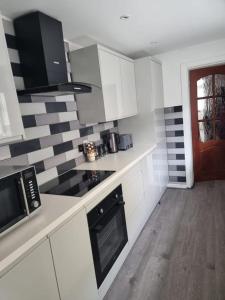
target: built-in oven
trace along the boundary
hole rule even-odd
[[[120,185],[114,190],[93,209],[88,213],[88,220],[91,243],[94,263],[97,283],[97,285],[99,288],[105,278],[128,241],[128,239],[126,223],[124,207],[125,203],[123,199],[122,186]]]
[[[34,167],[19,168],[17,167],[0,167],[0,235],[2,235],[26,219],[36,211],[41,205],[39,190],[37,183],[35,169]]]

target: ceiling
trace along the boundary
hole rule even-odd
[[[63,0],[0,0],[0,10],[2,14],[12,19],[22,14],[32,10],[39,10],[52,16],[62,21],[64,32],[64,37],[73,42],[84,46],[92,43],[96,41],[132,57],[139,57],[148,54],[155,54],[179,48],[222,38],[225,38],[225,0]],[[129,19],[125,21],[120,20],[120,16],[125,14],[131,15]]]

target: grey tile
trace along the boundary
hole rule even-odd
[[[25,86],[23,78],[24,77],[20,77],[14,76],[14,80],[15,84],[17,90],[21,90],[25,89]]]
[[[64,122],[56,124],[51,124],[49,125],[51,134],[54,135],[52,134],[56,134],[64,132],[70,131],[70,123],[68,122]]]
[[[86,136],[84,137],[83,137],[76,139],[72,141],[74,149],[75,148],[79,147],[78,146],[78,145],[83,144],[84,141],[88,139],[87,138]]]
[[[61,134],[57,134],[57,135],[48,136],[46,137],[40,138],[40,142],[41,148],[45,148],[51,146],[53,146],[59,144],[63,142],[62,136]]]
[[[31,103],[32,102],[31,95],[20,95],[22,96],[18,96],[19,103]]]
[[[80,155],[82,156],[80,156],[75,159],[76,165],[77,166],[78,166],[83,163],[85,162],[85,158],[83,154]]]
[[[65,162],[66,162],[66,157],[65,153],[62,153],[62,154],[52,157],[48,159],[44,160],[44,165],[46,170],[49,169],[50,169],[59,165]]]
[[[44,114],[36,115],[35,117],[37,125],[37,126],[44,125],[59,123],[60,123],[59,116],[57,113],[52,113],[50,114]]]
[[[55,155],[61,154],[62,153],[73,149],[73,145],[72,141],[67,141],[69,142],[66,142],[53,146],[53,150]]]
[[[10,149],[11,156],[13,157],[38,150],[41,148],[39,139],[34,139],[32,140],[26,141],[24,142],[16,143],[9,145]]]
[[[1,146],[0,149],[0,161],[3,160],[10,158],[11,156],[9,148],[9,146],[7,145],[3,146]]]
[[[176,160],[176,154],[168,154],[167,156],[168,160]]]
[[[63,112],[66,112],[67,111],[67,107],[65,102],[53,102],[55,103],[47,102],[49,103],[45,103],[47,113]]]
[[[0,165],[3,166],[13,166],[11,165],[20,166],[24,166],[29,164],[28,160],[28,156],[29,155],[25,154],[23,155],[22,155],[8,159],[1,161],[0,160]]]
[[[75,130],[80,128],[80,125],[79,120],[74,120],[76,121],[70,121],[70,128],[71,130]]]
[[[41,95],[43,96],[37,95],[31,95],[31,99],[33,103],[37,102],[41,103],[46,102],[50,103],[49,102],[53,103],[51,102],[56,102],[56,97],[54,96],[45,96]]]
[[[45,171],[45,168],[44,163],[45,162],[42,161],[38,162],[34,164],[32,164],[35,168],[37,174],[41,173],[41,172]]]
[[[18,50],[14,49],[12,49],[8,48],[8,51],[11,64],[12,62],[15,63],[19,63],[20,65],[20,60]]]
[[[75,159],[68,161],[62,164],[57,166],[57,171],[59,175],[60,175],[70,170],[76,166]]]
[[[166,137],[175,137],[175,131],[166,131]]]
[[[73,102],[66,102],[67,111],[72,111],[77,110],[77,106],[75,101]]]
[[[91,126],[88,127],[80,128],[80,136],[83,137],[89,135],[93,133],[93,127]]]
[[[36,120],[34,115],[29,115],[27,116],[22,116],[22,119],[24,127],[25,128],[35,127],[36,125]]]
[[[4,32],[7,34],[15,36],[15,32],[13,24],[13,22],[5,19],[3,19],[3,22]]]
[[[105,130],[104,124],[98,124],[94,126],[93,125],[93,129],[94,133],[97,133]]]

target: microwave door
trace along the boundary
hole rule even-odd
[[[24,197],[21,180],[20,173],[14,174],[5,178],[0,179],[0,234],[14,225],[27,216],[26,201]]]

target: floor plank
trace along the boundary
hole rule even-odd
[[[164,195],[160,205],[157,206],[126,260],[104,300],[221,300],[225,300],[225,181],[213,181],[207,182],[197,183],[193,189],[185,190],[168,189]]]

